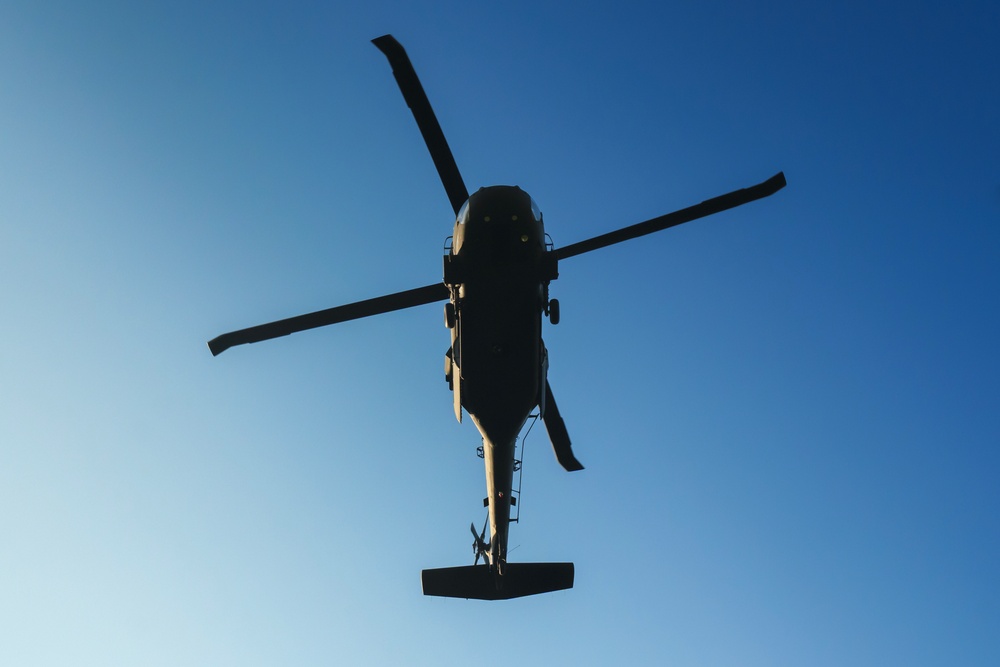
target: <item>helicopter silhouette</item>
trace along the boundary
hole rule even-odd
[[[544,316],[554,325],[560,321],[559,302],[549,296],[550,282],[558,278],[559,261],[733,208],[772,195],[787,184],[781,172],[761,183],[707,200],[702,203],[560,248],[549,242],[539,207],[529,195],[516,186],[483,187],[470,196],[437,119],[403,46],[390,34],[371,40],[389,61],[400,90],[417,123],[457,218],[443,260],[443,278],[441,282],[222,334],[207,343],[214,356],[233,346],[263,341],[314,328],[441,301],[451,343],[445,358],[445,377],[453,393],[454,414],[461,423],[464,409],[480,432],[486,475],[488,518],[481,534],[472,525],[474,565],[422,570],[422,586],[425,595],[498,600],[572,588],[575,570],[572,563],[507,563],[508,548],[517,437],[536,407],[560,464],[568,471],[582,471],[548,379],[548,354],[541,335]]]

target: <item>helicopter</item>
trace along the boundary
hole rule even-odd
[[[424,595],[473,599],[500,600],[573,588],[574,563],[520,563],[507,561],[516,460],[516,443],[520,432],[535,409],[545,427],[558,463],[567,471],[582,471],[548,379],[548,355],[542,336],[543,319],[558,325],[560,315],[559,300],[549,297],[550,283],[558,278],[560,261],[718,213],[774,194],[787,184],[782,171],[754,186],[736,190],[689,207],[563,247],[556,248],[545,231],[542,214],[534,200],[517,186],[493,185],[469,194],[450,148],[405,49],[391,34],[371,41],[387,57],[400,90],[418,125],[456,217],[452,235],[444,248],[442,281],[419,287],[222,334],[207,343],[214,356],[236,345],[260,342],[319,327],[442,301],[445,324],[450,333],[450,346],[445,356],[445,378],[453,394],[453,409],[459,423],[466,412],[482,436],[481,456],[485,460],[487,523],[479,534],[472,524],[474,565],[422,570],[421,581]]]

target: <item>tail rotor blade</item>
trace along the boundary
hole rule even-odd
[[[550,384],[546,381],[545,411],[542,417],[551,442],[557,460],[564,469],[571,472],[583,470],[584,466],[576,459],[572,451],[571,442],[565,423],[560,414],[552,392]]]
[[[474,565],[477,565],[481,554],[480,541],[475,529],[474,523],[470,523],[470,529],[474,538],[473,546],[475,558],[474,559]]]
[[[373,44],[385,54],[393,70],[394,76],[408,106],[411,110],[430,153],[456,215],[468,197],[468,192],[446,139],[420,82],[404,48],[392,35],[385,35],[372,40]]]

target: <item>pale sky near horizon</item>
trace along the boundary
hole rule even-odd
[[[520,664],[823,665],[995,665],[1000,663],[1000,354],[1000,76],[1000,8],[994,3],[597,3],[324,2],[28,3],[0,4],[0,639],[0,665],[455,665],[493,659]],[[584,472],[561,471],[540,427],[527,438],[520,523],[511,530],[511,560],[576,562],[574,590],[499,603],[424,598],[419,570],[472,563],[470,522],[482,525],[484,480],[475,427],[455,423],[442,368],[448,341],[439,303],[229,351],[213,359],[204,342],[225,331],[434,282],[453,220],[450,205],[385,58],[368,40],[392,32],[409,52],[469,187],[517,183],[538,201],[555,244],[565,245],[785,173],[789,186],[771,198],[666,232],[565,261],[551,290],[562,304],[562,323],[545,329],[552,383]]]

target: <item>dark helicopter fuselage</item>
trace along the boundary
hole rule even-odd
[[[446,375],[454,391],[456,415],[460,421],[462,407],[469,414],[483,438],[490,530],[490,565],[501,574],[506,557],[516,438],[534,408],[543,404],[547,360],[541,333],[543,313],[548,312],[548,282],[555,277],[555,256],[547,247],[541,213],[528,195],[518,187],[496,186],[478,190],[460,210],[454,230],[451,252],[445,258],[445,282],[451,290],[451,300],[446,306],[446,322],[451,328],[452,345],[446,360]]]

